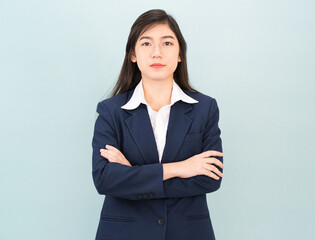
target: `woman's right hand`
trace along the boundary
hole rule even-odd
[[[188,178],[199,175],[205,175],[212,178],[216,180],[220,180],[218,176],[223,177],[223,173],[220,172],[214,165],[215,165],[223,169],[224,167],[223,163],[217,159],[212,156],[215,156],[222,157],[224,153],[218,152],[220,151],[209,150],[193,156],[187,159],[177,163],[179,163],[179,171],[178,176],[182,178]]]

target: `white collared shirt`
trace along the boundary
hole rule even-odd
[[[193,104],[194,103],[198,103],[198,101],[185,94],[175,81],[173,80],[173,84],[171,98],[171,103],[168,105],[166,105],[159,109],[158,112],[154,111],[151,107],[146,101],[144,95],[142,80],[142,78],[136,87],[133,94],[129,101],[124,105],[120,108],[131,110],[136,108],[142,103],[147,106],[148,112],[153,130],[159,156],[159,162],[161,162],[162,156],[164,150],[166,138],[167,129],[169,120],[170,110],[171,106],[176,102],[180,100],[189,103]]]

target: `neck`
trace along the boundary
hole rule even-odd
[[[143,89],[144,91],[144,96],[146,100],[149,105],[162,106],[167,105],[171,103],[171,98],[173,83],[173,78],[169,78],[164,80],[154,80],[142,78]]]

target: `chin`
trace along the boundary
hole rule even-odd
[[[145,77],[153,80],[159,81],[164,80],[170,77],[170,75],[165,74],[161,74],[155,73],[157,74],[153,74],[145,75]]]

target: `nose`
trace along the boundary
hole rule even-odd
[[[161,53],[160,46],[159,45],[155,45],[154,47],[153,45],[152,54],[152,58],[157,58],[161,57]]]

